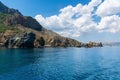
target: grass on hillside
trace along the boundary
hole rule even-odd
[[[8,18],[14,16],[10,14],[5,14],[0,12],[0,33],[5,32],[7,30],[11,30],[15,32],[16,33],[20,33],[22,31],[20,30],[14,26],[8,26],[4,25],[4,21]]]
[[[22,31],[17,28],[13,26],[6,26],[2,24],[0,24],[0,33],[5,32],[7,30],[11,30],[15,32],[13,33],[22,33],[20,32]]]

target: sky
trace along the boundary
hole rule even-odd
[[[93,41],[102,42],[111,42],[115,41],[116,42],[120,41],[120,0],[0,0],[2,2],[9,7],[12,8],[18,9],[23,15],[27,16],[31,16],[34,18],[42,25],[46,28],[50,30],[52,30],[63,36],[73,38],[83,42]]]

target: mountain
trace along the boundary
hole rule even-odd
[[[0,3],[0,47],[13,48],[31,48],[48,47],[78,47],[85,46],[83,47],[87,46],[90,47],[94,46],[93,43],[89,45],[90,44],[83,44],[83,43],[73,39],[60,36],[60,35],[52,31],[46,29],[36,21],[36,20],[29,16],[24,16],[17,10],[10,8],[9,8],[6,6],[1,2]],[[101,46],[100,43],[95,43],[99,45],[96,46]]]
[[[10,14],[18,14],[22,15],[19,11],[11,8],[9,8],[6,6],[0,1],[0,12]]]

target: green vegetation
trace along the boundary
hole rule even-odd
[[[12,17],[12,15],[11,14],[7,14],[3,13],[0,12],[0,25],[2,23],[3,24],[6,19],[10,17]]]
[[[1,13],[0,11],[0,33],[5,32],[7,30],[11,30],[15,32],[16,33],[20,33],[22,31],[20,30],[14,26],[8,26],[4,24],[5,20],[8,18],[14,16],[10,14]]]
[[[13,26],[6,26],[2,24],[0,24],[0,33],[5,32],[7,30],[11,30],[15,32],[16,33],[20,33],[22,31],[17,28]]]

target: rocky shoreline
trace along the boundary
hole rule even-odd
[[[31,32],[27,33],[25,33],[18,35],[10,35],[2,34],[2,36],[0,38],[0,48],[38,48],[53,47],[80,47],[78,48],[83,47],[87,48],[96,47],[101,47],[103,46],[101,42],[99,43],[94,42],[84,43],[79,42],[72,40],[74,41],[70,41],[71,39],[66,38],[62,37],[64,38],[60,40],[61,39],[57,38],[52,39],[48,42],[45,41],[48,41],[43,38],[45,37],[39,37],[39,39],[36,38],[36,34],[35,34]]]

